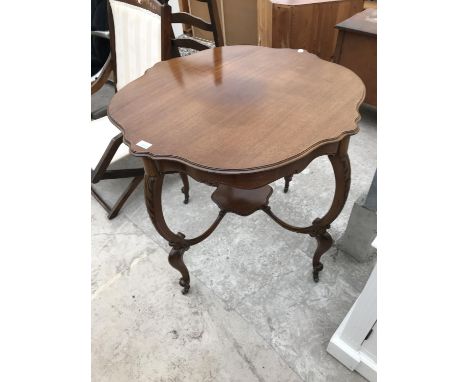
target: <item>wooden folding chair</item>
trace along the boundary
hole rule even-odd
[[[109,219],[115,218],[127,199],[141,181],[144,173],[143,169],[130,169],[108,170],[110,164],[128,155],[128,151],[122,143],[122,135],[107,119],[105,111],[99,110],[97,114],[101,116],[96,120],[96,113],[92,114],[91,132],[92,136],[90,141],[92,146],[90,150],[91,154],[98,153],[107,145],[105,152],[99,157],[92,158],[91,166],[92,170],[91,175],[91,179],[92,183],[97,183],[102,180],[107,179],[113,179],[131,177],[135,177],[115,203],[111,206],[102,198],[95,188],[91,186],[91,192],[97,201],[101,204],[108,214]],[[110,53],[104,65],[98,73],[91,77],[91,95],[100,90],[109,80],[113,70],[112,59],[112,54]],[[105,39],[110,39],[110,31],[91,31],[92,36]]]
[[[108,0],[108,10],[109,34],[93,32],[96,37],[110,38],[111,52],[103,68],[92,80],[91,90],[92,94],[99,90],[108,80],[111,73],[113,74],[113,83],[117,91],[130,82],[143,75],[146,70],[158,62],[172,57],[172,41],[174,37],[171,22],[171,7],[167,4],[169,0]],[[91,172],[91,182],[95,184],[105,179],[133,178],[130,183],[113,205],[109,205],[92,185],[91,188],[92,194],[108,213],[108,218],[111,219],[117,216],[124,203],[142,180],[144,175],[144,168],[108,170],[111,164],[129,154],[129,150],[123,143],[123,137],[119,130],[105,117],[91,121],[92,143],[99,148],[107,147]],[[189,197],[189,184],[187,174],[180,174],[183,183],[184,203],[188,203]]]

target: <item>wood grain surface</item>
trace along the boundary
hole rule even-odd
[[[320,59],[315,55],[290,49],[276,49],[252,46],[232,46],[212,49],[189,56],[158,63],[141,77],[121,89],[113,98],[109,106],[108,115],[111,120],[124,134],[124,140],[134,154],[177,162],[205,171],[240,173],[286,165],[298,160],[317,148],[358,132],[357,123],[360,117],[357,109],[365,97],[365,88],[359,77],[346,68]],[[151,147],[144,149],[136,145],[142,140],[150,143]]]
[[[335,48],[338,32],[335,28],[336,24],[363,10],[363,0],[257,0],[258,13],[258,45],[279,48],[287,48],[304,49],[317,55],[321,58],[328,60],[332,59]]]
[[[339,32],[335,55],[335,62],[348,68],[358,75],[363,81],[366,87],[366,97],[364,102],[373,106],[377,107],[377,9],[368,9],[351,17],[336,26]]]

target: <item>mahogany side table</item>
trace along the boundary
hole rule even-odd
[[[253,46],[225,46],[158,63],[138,79],[127,85],[113,97],[108,110],[109,119],[123,132],[124,140],[134,155],[142,157],[145,169],[145,198],[148,214],[155,228],[172,248],[169,255],[169,263],[182,274],[180,282],[184,295],[190,289],[190,276],[182,257],[188,249],[207,238],[216,228],[228,212],[247,216],[260,209],[285,229],[314,237],[318,244],[313,257],[313,278],[317,283],[319,272],[324,268],[319,259],[332,246],[333,240],[327,230],[342,210],[350,188],[351,170],[347,152],[350,136],[358,132],[359,107],[365,97],[365,88],[359,77],[344,67],[322,60],[310,53],[289,49],[277,49]],[[308,166],[312,160],[327,154],[334,171],[336,187],[332,203],[327,213],[303,227],[292,226],[274,214],[268,204],[273,189],[268,185],[277,180],[300,172]],[[202,235],[187,239],[184,234],[171,231],[164,220],[161,197],[165,173],[185,173],[197,181],[216,187],[211,199],[220,209],[218,216]]]

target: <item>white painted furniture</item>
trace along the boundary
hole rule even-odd
[[[332,337],[328,346],[327,351],[347,367],[351,370],[356,371],[371,382],[377,381],[377,283],[376,266],[375,266],[361,294],[356,301],[337,330]]]

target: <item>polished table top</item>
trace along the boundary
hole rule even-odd
[[[365,88],[358,76],[344,67],[322,60],[310,53],[289,49],[276,49],[253,46],[226,46],[203,51],[192,55],[158,63],[138,79],[127,85],[114,96],[108,108],[108,117],[124,133],[124,140],[135,155],[146,156],[174,161],[202,170],[221,172],[240,173],[272,168],[296,161],[321,145],[340,140],[345,136],[357,133],[359,117],[358,109],[365,96]],[[151,145],[148,149],[137,145],[142,140]]]

